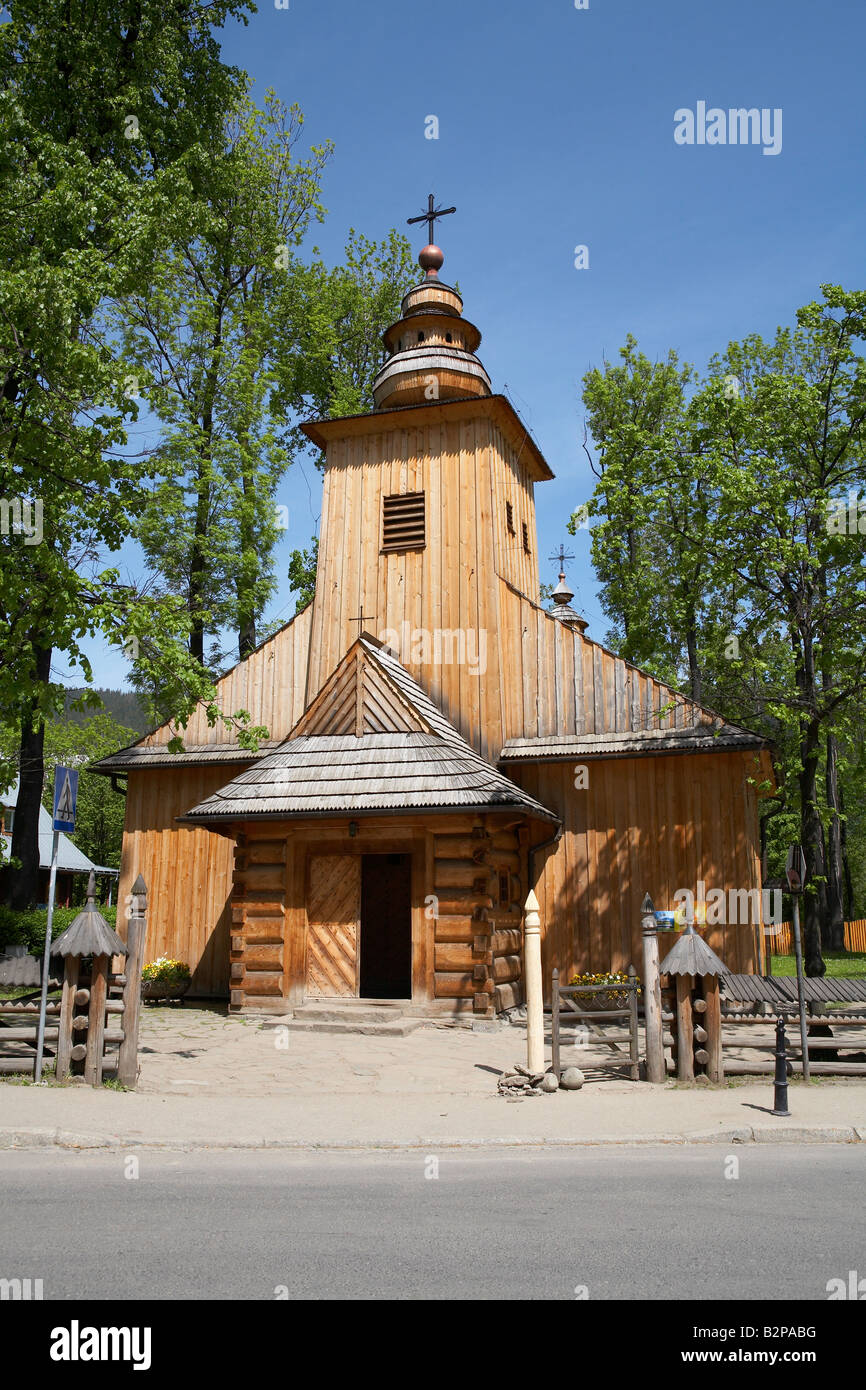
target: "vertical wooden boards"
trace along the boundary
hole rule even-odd
[[[558,965],[563,978],[574,971],[621,969],[641,961],[640,907],[645,892],[649,892],[657,908],[673,908],[676,889],[696,890],[701,877],[706,889],[723,888],[728,905],[730,890],[748,889],[753,883],[757,819],[756,802],[742,816],[742,832],[737,836],[720,801],[723,785],[735,788],[739,799],[749,755],[736,751],[692,755],[588,760],[588,789],[575,788],[571,761],[512,766],[510,772],[528,792],[564,818],[564,832],[558,844],[539,859],[540,883],[534,885],[541,905],[544,978],[548,989],[552,965]],[[731,968],[754,969],[753,925],[733,925],[706,930],[707,940]]]
[[[227,716],[245,708],[253,717],[253,722],[268,727],[270,739],[285,738],[304,709],[313,608],[311,604],[292,619],[267,642],[223,676],[216,684],[216,702]],[[211,726],[203,709],[197,708],[182,733],[186,747],[234,743],[234,733],[220,721]],[[138,741],[136,746],[148,747],[166,745],[178,730],[165,723]]]
[[[308,863],[307,914],[308,922],[306,984],[307,994],[314,996],[357,996],[358,935],[360,914],[361,860],[358,855],[327,855],[311,854]]]
[[[221,787],[245,765],[220,764],[215,766],[130,771],[128,778],[126,818],[118,893],[118,931],[122,936],[126,928],[124,913],[132,885],[139,873],[143,874],[149,894],[148,959],[167,954],[185,961],[192,971],[191,996],[224,995],[228,987],[228,936],[233,856],[233,839],[202,828],[176,824],[176,818]]]

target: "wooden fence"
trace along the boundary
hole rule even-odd
[[[629,980],[606,988],[597,985],[563,986],[559,985],[559,971],[554,969],[552,978],[551,1011],[552,1071],[559,1080],[561,1076],[562,1025],[578,1025],[582,1031],[582,1046],[606,1046],[616,1054],[608,1059],[609,1066],[621,1066],[626,1064],[626,1056],[621,1050],[621,1044],[627,1044],[629,1049],[627,1062],[632,1080],[640,1080],[640,1067],[638,1029],[638,983],[633,965],[628,970]],[[613,993],[625,996],[625,1006],[621,1008],[601,1009],[584,1009],[578,1000],[584,997],[591,1006],[595,995]],[[610,1021],[628,1019],[627,1027],[621,1032],[605,1032],[598,1025],[598,1020]]]
[[[128,1087],[134,1087],[138,1072],[138,1040],[141,997],[141,975],[146,939],[146,894],[140,875],[133,889],[134,907],[129,920],[126,961],[122,973],[111,970],[108,956],[85,958],[68,954],[63,960],[62,978],[49,977],[49,991],[61,990],[61,999],[47,1001],[43,1067],[53,1065],[56,1080],[62,1081],[79,1074],[91,1085],[100,1085],[104,1076],[112,1076]],[[0,1074],[27,1073],[35,1074],[40,988],[16,999],[0,998]]]
[[[765,927],[767,945],[773,955],[794,955],[794,945],[792,925],[789,921],[777,925],[774,931],[769,925]],[[866,953],[866,919],[859,919],[844,923],[844,948],[850,952]]]

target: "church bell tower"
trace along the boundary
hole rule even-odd
[[[506,723],[502,682],[515,679],[506,647],[518,634],[504,634],[503,586],[539,603],[539,583],[534,484],[554,476],[507,397],[495,393],[478,353],[482,333],[464,316],[461,294],[438,278],[445,256],[432,239],[434,220],[456,209],[435,210],[431,194],[427,213],[409,222],[427,221],[429,241],[417,258],[424,277],[402,298],[401,317],[383,333],[384,361],[374,381],[374,410],[367,414],[306,424],[303,431],[325,452],[323,501],[307,699],[312,700],[362,629],[386,643],[484,757],[497,757]]]

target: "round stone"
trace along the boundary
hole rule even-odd
[[[570,1090],[576,1090],[582,1087],[585,1079],[584,1074],[578,1067],[569,1067],[564,1070],[561,1076],[560,1084],[562,1088]]]
[[[553,1073],[546,1073],[540,1084],[540,1089],[545,1092],[553,1092],[557,1090],[559,1084],[556,1077]]]

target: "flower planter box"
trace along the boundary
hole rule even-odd
[[[594,1012],[623,1010],[629,1007],[630,991],[622,987],[626,983],[616,978],[608,979],[601,978],[596,980],[573,977],[569,983],[573,986],[580,986],[587,991],[571,996],[579,1008],[589,1012]]]
[[[142,981],[141,992],[142,999],[153,1000],[170,1000],[182,998],[189,989],[191,981],[187,980],[174,983],[169,983],[157,980]]]
[[[589,1012],[598,1011],[608,1011],[628,1009],[629,997],[627,993],[616,993],[612,991],[605,990],[595,994],[585,994],[575,995],[574,999],[578,1007]]]

